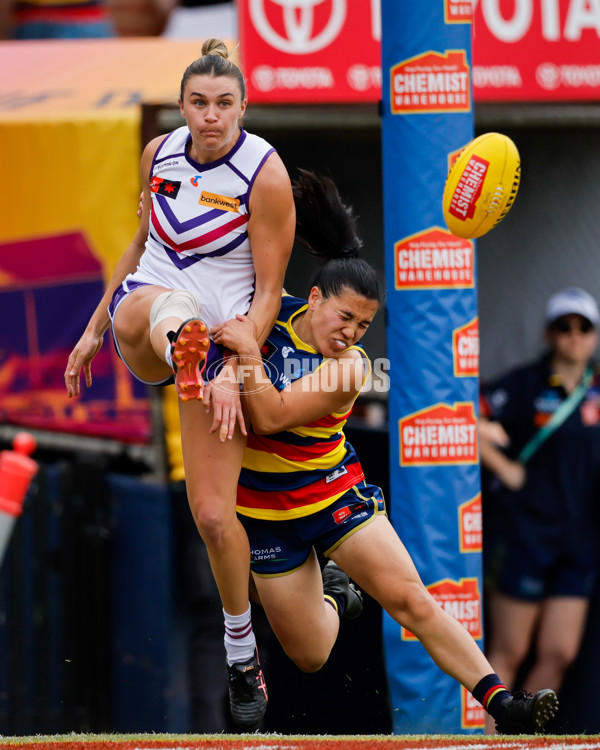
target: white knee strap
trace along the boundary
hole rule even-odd
[[[200,308],[197,300],[193,294],[186,290],[175,290],[160,294],[154,301],[151,308],[149,320],[150,326],[150,335],[158,323],[168,318],[174,317],[179,318],[182,322],[192,318],[198,318],[200,315]]]

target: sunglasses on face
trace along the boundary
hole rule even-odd
[[[584,320],[577,321],[559,320],[552,325],[552,329],[559,334],[567,334],[576,331],[586,334],[594,330],[594,326],[590,321],[583,319]]]

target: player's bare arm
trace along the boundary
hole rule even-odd
[[[68,397],[77,397],[80,393],[80,374],[83,367],[86,387],[92,386],[91,362],[102,346],[104,335],[110,325],[108,307],[115,290],[127,275],[135,270],[143,253],[148,230],[151,201],[149,183],[150,166],[155,153],[162,138],[157,138],[146,146],[142,157],[140,170],[144,196],[140,223],[132,241],[123,254],[117,264],[100,301],[90,319],[83,334],[70,354],[64,376]]]
[[[250,216],[248,228],[256,277],[256,290],[248,315],[255,322],[257,339],[262,345],[271,330],[280,308],[280,303],[285,273],[293,245],[295,232],[295,210],[290,179],[281,159],[276,153],[272,153],[266,161],[257,178],[250,197]]]

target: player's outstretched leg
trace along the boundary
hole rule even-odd
[[[202,400],[204,387],[203,374],[206,364],[206,359],[210,343],[207,326],[200,318],[186,320],[176,332],[169,332],[168,336],[171,343],[171,358],[175,375],[175,386],[178,396],[185,401],[193,399]]]
[[[323,585],[325,598],[336,610],[340,617],[347,619],[354,619],[360,616],[363,610],[363,600],[361,592],[350,582],[348,577],[344,571],[332,561],[329,561],[322,570]]]
[[[535,695],[522,690],[516,692],[502,701],[500,709],[496,718],[496,730],[502,734],[529,734],[542,733],[546,725],[556,714],[558,710],[558,700],[554,691],[550,689],[539,690]]]
[[[266,684],[259,660],[257,650],[248,661],[228,666],[228,682],[231,714],[234,721],[239,727],[250,732],[257,729],[266,711],[268,699]]]

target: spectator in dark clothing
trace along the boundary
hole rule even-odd
[[[600,373],[592,358],[598,342],[597,332],[600,316],[595,300],[584,290],[572,286],[551,296],[546,307],[545,334],[548,350],[538,361],[513,371],[482,388],[481,462],[496,480],[484,485],[484,555],[488,616],[487,655],[508,687],[512,690],[524,661],[533,649],[533,665],[523,677],[522,688],[533,692],[541,685],[559,691],[566,671],[579,652],[597,571],[598,536],[594,514],[595,494],[600,464]]]

